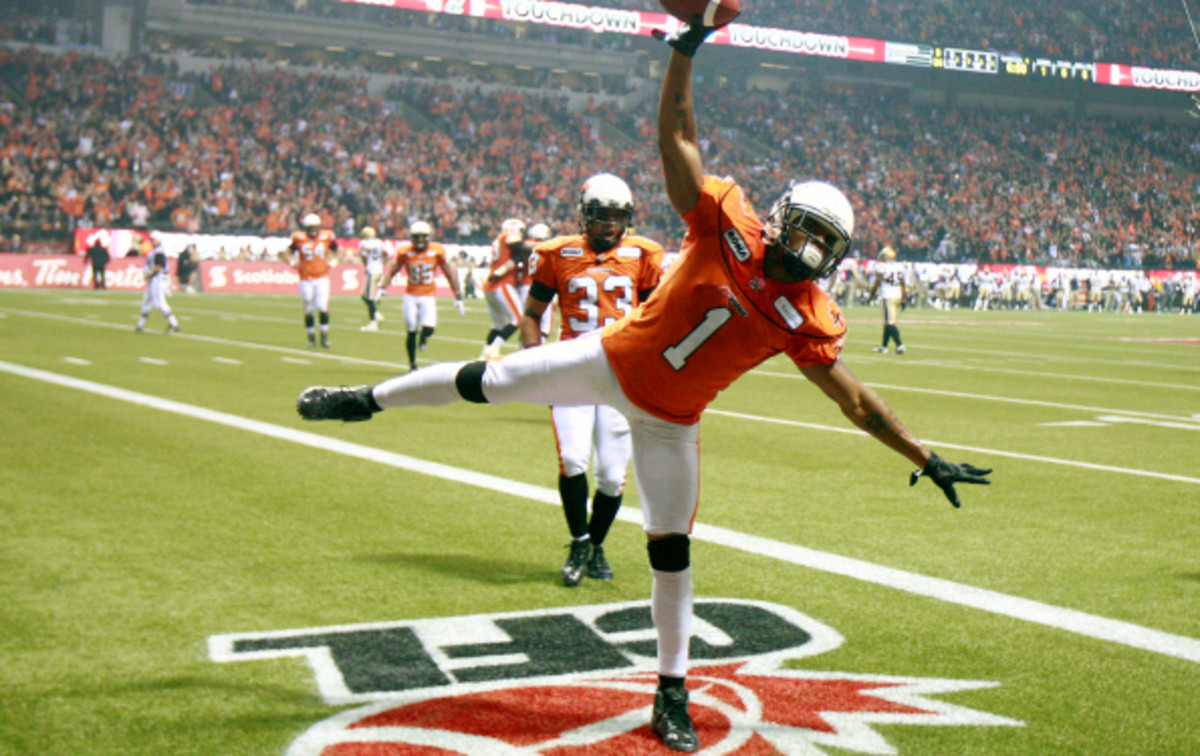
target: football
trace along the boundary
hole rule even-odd
[[[704,26],[719,27],[732,22],[740,14],[739,0],[659,0],[661,7],[669,14],[685,22],[698,15],[702,16]]]

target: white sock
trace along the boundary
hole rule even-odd
[[[688,649],[692,620],[693,588],[691,566],[680,572],[665,572],[652,569],[653,581],[651,602],[652,616],[657,633],[658,674],[675,677],[686,677],[688,664]]]
[[[419,406],[433,407],[449,404],[463,399],[456,388],[456,375],[465,362],[439,363],[403,376],[388,380],[374,387],[372,394],[378,405],[385,409]]]

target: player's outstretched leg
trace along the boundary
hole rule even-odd
[[[374,413],[382,410],[371,394],[372,386],[334,388],[328,387],[310,387],[301,392],[296,402],[297,410],[301,417],[307,420],[341,420],[347,422],[356,422],[369,420]]]

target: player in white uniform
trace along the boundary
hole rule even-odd
[[[1194,273],[1189,272],[1183,275],[1181,282],[1181,289],[1182,293],[1181,304],[1179,312],[1180,315],[1189,314],[1195,309],[1198,284]]]
[[[379,322],[384,319],[378,308],[378,302],[385,288],[382,279],[384,271],[390,252],[382,240],[378,239],[374,227],[367,226],[363,229],[359,252],[365,267],[365,279],[362,298],[368,309],[369,323],[359,329],[365,331],[377,331]]]
[[[977,284],[978,288],[974,307],[974,311],[988,310],[996,290],[996,275],[988,271],[979,271],[977,279]]]
[[[167,301],[170,283],[170,276],[166,254],[161,244],[161,238],[157,232],[152,232],[150,237],[154,247],[147,256],[143,271],[145,279],[145,287],[139,318],[136,325],[136,332],[142,333],[151,310],[156,309],[164,315],[168,322],[167,334],[176,333],[181,329]]]
[[[895,339],[897,354],[904,354],[906,350],[902,342],[897,323],[901,303],[906,299],[907,293],[906,273],[903,264],[896,261],[896,252],[889,246],[885,246],[880,253],[878,261],[872,270],[873,281],[869,296],[872,300],[878,292],[882,303],[884,322],[882,345],[873,348],[873,352],[886,353],[889,341]]]

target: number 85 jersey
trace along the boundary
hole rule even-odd
[[[532,279],[530,296],[548,302],[557,294],[561,316],[560,340],[567,340],[598,329],[628,316],[640,302],[640,293],[656,289],[662,274],[663,248],[649,238],[633,235],[624,237],[617,246],[604,253],[597,253],[589,245],[585,235],[555,237],[538,245],[529,258],[529,273]]]
[[[732,180],[705,177],[696,207],[684,217],[688,227],[679,255],[655,292],[631,317],[606,327],[601,337],[608,359],[627,397],[638,407],[666,421],[687,424],[697,423],[705,407],[734,380],[776,354],[786,353],[797,366],[834,363],[839,357],[846,329],[839,308],[814,281],[784,284],[763,275],[764,246],[762,224]]]

